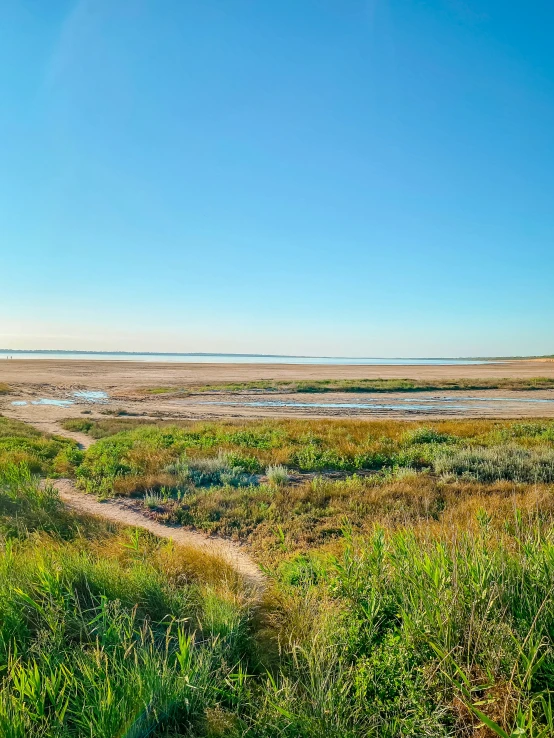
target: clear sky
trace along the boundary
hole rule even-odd
[[[186,0],[4,0],[0,5],[0,347],[287,353],[372,356],[440,356],[554,353],[554,3],[548,0]]]

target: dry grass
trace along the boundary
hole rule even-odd
[[[352,479],[336,482],[319,478],[302,484],[276,488],[272,485],[236,490],[216,488],[191,493],[181,503],[169,502],[164,507],[166,517],[207,531],[248,541],[253,550],[267,563],[315,549],[339,550],[350,533],[369,535],[377,523],[392,531],[408,528],[417,531],[418,535],[454,538],[459,530],[477,531],[481,520],[487,520],[490,530],[503,531],[506,519],[513,519],[516,507],[524,515],[541,519],[548,526],[554,521],[554,499],[551,486],[520,485],[504,482],[486,485],[460,480],[446,482],[425,473],[388,480],[382,478]]]
[[[507,431],[533,425],[552,425],[552,420],[539,418],[528,421],[521,421],[467,418],[463,419],[429,420],[424,423],[414,420],[377,420],[373,421],[350,419],[287,419],[240,421],[228,419],[211,422],[197,421],[178,421],[150,420],[127,418],[113,418],[100,420],[80,419],[68,419],[61,424],[69,430],[80,430],[88,433],[94,438],[103,438],[126,431],[139,429],[146,426],[167,429],[173,427],[201,433],[220,428],[239,431],[280,429],[291,439],[297,438],[301,441],[315,437],[326,438],[341,443],[352,443],[357,444],[369,437],[374,438],[386,437],[396,440],[411,430],[425,426],[443,434],[475,439],[496,432]]]
[[[158,424],[149,427],[129,421],[109,421],[111,432],[123,427],[127,430],[98,442],[88,452],[78,474],[81,485],[89,491],[108,494],[143,495],[163,491],[163,500],[154,512],[163,520],[192,525],[208,532],[248,541],[264,562],[319,547],[331,548],[343,541],[347,530],[366,535],[377,522],[392,530],[405,526],[437,532],[441,527],[473,527],[478,509],[491,518],[491,525],[499,527],[515,505],[523,509],[536,507],[548,521],[553,517],[548,485],[522,484],[542,479],[529,476],[536,464],[551,460],[554,443],[554,423],[547,421],[522,422],[466,419],[428,422],[424,427],[418,422],[339,420],[280,420],[241,422]],[[244,468],[246,474],[257,472],[257,486],[232,486],[221,476],[196,485],[188,467],[202,469],[224,457],[229,467]],[[292,479],[275,485],[262,474],[265,469],[281,465],[287,468]],[[480,466],[469,467],[467,459],[487,462],[485,477]],[[514,455],[525,459],[512,475]],[[447,476],[434,473],[434,467],[456,472]],[[551,468],[536,468],[544,475]]]

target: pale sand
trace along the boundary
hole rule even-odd
[[[277,399],[298,402],[377,402],[381,404],[401,404],[404,400],[417,398],[417,402],[423,404],[431,398],[474,395],[484,398],[503,397],[513,401],[460,411],[455,409],[415,412],[379,409],[364,410],[359,408],[262,408],[203,404],[208,400],[229,401],[257,401],[276,397],[257,392],[247,396],[198,394],[188,397],[158,395],[145,396],[140,393],[141,388],[159,386],[181,388],[210,383],[243,382],[266,379],[286,380],[389,378],[432,380],[465,378],[482,379],[545,377],[554,378],[554,363],[530,360],[478,365],[442,366],[407,365],[403,366],[335,366],[264,364],[180,364],[59,360],[5,360],[0,362],[0,383],[5,382],[12,388],[8,395],[0,395],[0,413],[39,425],[46,432],[55,432],[61,419],[69,417],[83,417],[83,410],[91,410],[90,418],[105,417],[101,411],[122,409],[141,417],[158,417],[170,419],[239,419],[261,417],[313,417],[406,418],[417,419],[435,417],[554,417],[554,403],[528,404],[514,401],[523,398],[554,399],[554,390],[515,392],[506,390],[484,391],[437,392],[360,394],[340,393],[279,395]],[[71,392],[78,389],[103,390],[110,394],[109,406],[90,405],[80,402],[68,407],[59,407],[28,405],[20,407],[10,404],[15,400],[31,401],[43,397],[63,399],[71,396]],[[87,437],[74,435],[75,439],[84,444]]]
[[[123,391],[141,387],[168,386],[182,387],[207,383],[243,382],[266,379],[285,380],[386,378],[435,379],[483,378],[488,379],[511,377],[554,377],[554,362],[534,360],[477,365],[445,366],[427,366],[415,365],[395,366],[377,365],[367,366],[339,365],[335,366],[268,364],[190,364],[148,363],[121,361],[18,360],[0,360],[0,382],[17,385],[34,385],[39,384],[78,388],[82,387]]]

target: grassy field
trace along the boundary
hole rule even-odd
[[[515,378],[508,377],[495,379],[466,379],[426,380],[404,379],[314,380],[281,381],[269,380],[214,384],[193,385],[181,388],[165,386],[143,388],[142,393],[152,395],[173,393],[236,392],[252,392],[258,391],[284,393],[311,393],[344,392],[360,393],[367,392],[407,392],[471,390],[537,390],[554,389],[554,379],[547,377]]]
[[[59,476],[70,473],[81,461],[83,457],[77,446],[73,441],[59,437],[46,437],[32,427],[24,423],[0,416],[0,464],[18,463],[25,463],[33,473]]]
[[[152,514],[244,539],[267,572],[269,587],[255,607],[238,578],[215,561],[163,544],[148,535],[119,530],[65,513],[51,487],[39,487],[26,465],[0,457],[0,530],[3,540],[0,610],[1,736],[238,736],[302,738],[510,737],[547,738],[554,734],[551,699],[554,680],[554,422],[445,421],[430,424],[344,421],[277,421],[146,426],[130,419],[106,419],[80,428],[101,439],[72,464],[71,473],[91,492],[137,494]]]
[[[53,487],[41,488],[25,464],[0,466],[0,531],[3,543],[0,559],[0,735],[11,738],[92,736],[101,737],[163,735],[224,735],[224,727],[236,724],[235,705],[240,699],[241,681],[256,653],[249,632],[252,610],[246,591],[233,571],[220,560],[181,547],[177,549],[140,532],[121,530],[65,512]]]

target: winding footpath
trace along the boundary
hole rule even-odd
[[[99,501],[92,496],[78,491],[71,479],[58,479],[51,481],[58,491],[60,498],[68,507],[77,512],[101,518],[123,525],[144,529],[161,538],[170,539],[177,544],[197,549],[200,553],[208,553],[218,556],[233,567],[254,590],[261,594],[265,587],[265,578],[260,569],[240,545],[223,538],[209,537],[201,533],[178,526],[165,525],[146,517],[140,512],[131,509],[116,500]],[[75,441],[84,449],[89,448],[95,441],[82,433],[66,431],[54,422],[32,424],[40,430],[58,436],[68,438]]]

